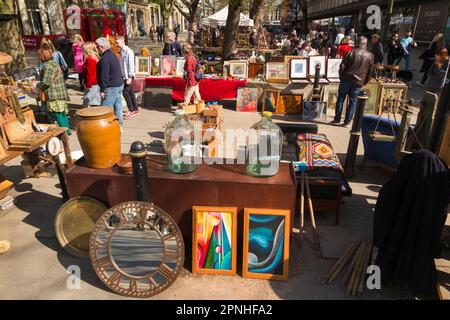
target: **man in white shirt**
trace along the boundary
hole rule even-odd
[[[334,45],[338,46],[340,45],[342,40],[345,36],[345,29],[343,28],[339,28],[339,31],[335,39]]]

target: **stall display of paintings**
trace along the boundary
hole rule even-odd
[[[326,106],[327,102],[321,101],[304,101],[303,104],[302,120],[327,121],[326,120],[326,114],[324,111],[326,110]]]
[[[236,111],[243,112],[257,112],[257,110],[258,100],[261,93],[261,89],[257,88],[239,87],[237,91],[236,110]]]
[[[327,80],[333,83],[340,82],[339,75],[340,63],[341,65],[342,59],[337,59],[329,58],[327,61],[327,65],[326,76]]]
[[[288,83],[289,81],[288,67],[287,63],[281,62],[268,62],[266,65],[266,78],[267,82]]]
[[[175,76],[176,74],[176,57],[171,55],[162,55],[159,62],[160,64],[160,72],[161,76]]]
[[[182,59],[178,58],[176,61],[176,75],[180,77],[183,77],[184,75],[184,68],[186,60],[187,59]]]
[[[307,76],[308,59],[296,58],[294,58],[290,60],[290,68],[289,77],[293,82],[300,83],[298,82],[304,83],[308,83]]]
[[[325,76],[326,72],[326,57],[324,56],[311,56],[307,59],[309,59],[309,64],[308,62],[309,68],[308,75],[312,81],[313,78],[314,80],[316,65],[319,64],[320,66],[320,72],[321,82],[328,82],[324,79],[321,79]]]
[[[263,113],[265,111],[276,112],[277,103],[279,98],[280,92],[280,90],[271,90],[269,89],[264,91],[263,104],[262,109]]]
[[[234,61],[230,61],[230,75],[234,77],[239,78],[246,79],[248,76],[248,65],[247,61],[243,61],[238,60]]]
[[[222,275],[232,275],[236,274],[237,232],[237,207],[215,207],[193,206],[193,244],[192,251],[193,255],[192,264],[192,269],[193,273],[219,274]]]
[[[276,280],[288,280],[289,258],[290,228],[290,210],[258,209],[244,208],[244,223],[243,236],[244,240],[243,247],[243,277]]]
[[[138,76],[149,76],[151,73],[151,57],[143,56],[136,56],[135,59],[135,64],[137,72],[135,74]]]
[[[277,102],[275,114],[299,114],[299,116],[302,112],[302,106],[303,96],[301,95],[280,95],[278,100]]]

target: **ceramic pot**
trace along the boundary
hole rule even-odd
[[[114,166],[121,158],[121,152],[120,127],[118,119],[114,114],[114,109],[111,107],[91,107],[81,109],[76,112],[76,132],[88,167],[95,168],[109,168]]]

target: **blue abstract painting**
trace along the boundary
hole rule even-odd
[[[283,271],[285,236],[285,216],[275,215],[249,214],[248,245],[248,272],[253,273],[260,273],[278,275],[283,275]]]

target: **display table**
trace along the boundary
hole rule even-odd
[[[152,168],[151,164],[148,171],[150,195],[151,201],[171,215],[179,226],[184,237],[190,239],[192,235],[192,206],[220,206],[237,207],[239,216],[238,224],[242,229],[242,216],[244,208],[260,208],[287,209],[291,211],[291,216],[293,221],[296,199],[296,188],[295,175],[290,164],[280,163],[280,170],[277,175],[269,178],[257,178],[245,175],[245,165],[201,165],[198,170],[190,174],[176,174],[168,172],[163,168]],[[117,167],[106,169],[90,169],[84,165],[84,159],[80,159],[75,166],[67,170],[65,174],[69,197],[84,196],[92,197],[110,207],[123,202],[136,200],[133,176],[120,174]],[[161,157],[151,155],[151,159],[160,161]]]
[[[199,87],[200,93],[203,100],[208,101],[217,101],[225,99],[237,98],[237,89],[240,87],[245,87],[247,82],[246,80],[201,79]],[[183,78],[177,77],[149,77],[145,79],[147,91],[153,87],[164,87],[172,89],[172,99],[180,101],[184,100],[184,97],[186,82]]]

